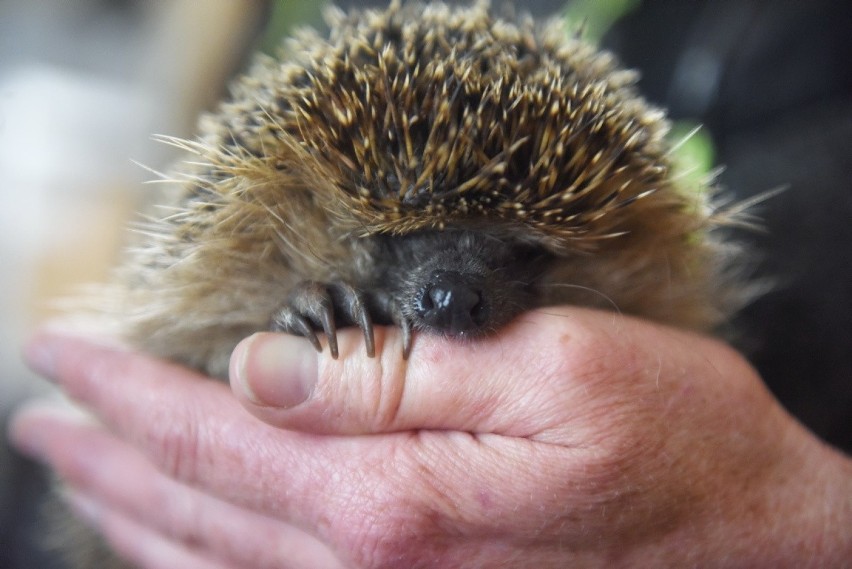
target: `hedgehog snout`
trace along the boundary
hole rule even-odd
[[[487,322],[487,307],[481,280],[475,276],[454,271],[435,270],[429,276],[425,285],[419,289],[414,298],[415,313],[424,325],[439,332],[456,335],[474,331],[482,327]]]

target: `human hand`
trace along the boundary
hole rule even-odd
[[[240,402],[267,425],[246,414],[224,387],[178,367],[118,349],[47,331],[30,345],[29,361],[98,415],[106,427],[81,424],[54,412],[27,410],[18,417],[12,434],[21,446],[50,463],[75,488],[76,503],[126,556],[147,567],[391,567],[838,566],[849,558],[852,484],[850,462],[812,437],[779,407],[738,354],[713,340],[608,313],[562,308],[526,314],[496,336],[467,344],[420,335],[407,365],[400,358],[395,328],[376,331],[380,358],[365,358],[355,331],[341,333],[339,361],[313,352],[304,340],[280,335],[257,334],[240,345],[232,360],[232,386]]]

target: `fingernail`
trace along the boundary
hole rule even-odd
[[[313,390],[317,378],[318,356],[312,347],[305,339],[283,334],[258,333],[245,340],[235,349],[231,362],[231,382],[234,388],[240,390],[246,398],[257,405],[284,408],[291,408],[307,400]]]

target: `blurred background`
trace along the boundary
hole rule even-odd
[[[641,71],[640,90],[651,100],[669,109],[680,133],[699,123],[705,126],[686,150],[702,171],[722,163],[721,185],[741,199],[784,185],[788,190],[759,207],[767,231],[742,235],[758,250],[757,274],[774,278],[776,288],[745,310],[737,323],[739,347],[750,357],[781,402],[824,440],[852,452],[852,51],[852,4],[844,0],[600,0],[542,1],[518,3],[517,9],[539,15],[559,14],[585,29],[586,37],[616,52],[623,63]],[[322,25],[320,4],[310,0],[251,1],[225,0],[150,2],[139,0],[5,0],[0,5],[0,264],[0,415],[5,419],[14,405],[46,388],[22,365],[18,350],[30,329],[54,312],[52,300],[72,294],[79,285],[103,280],[129,238],[125,228],[151,188],[143,183],[155,177],[137,162],[155,170],[165,170],[175,158],[170,147],[151,141],[152,133],[191,137],[197,115],[225,96],[228,79],[245,66],[254,50],[272,51],[294,25]],[[50,560],[38,553],[26,531],[34,520],[29,490],[44,486],[40,473],[4,446],[0,451],[0,569],[53,567]],[[340,5],[387,4],[349,1]],[[514,3],[491,0],[497,8]]]

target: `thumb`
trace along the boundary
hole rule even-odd
[[[394,328],[377,328],[377,358],[368,358],[359,342],[360,334],[356,329],[340,331],[341,358],[333,360],[327,350],[317,354],[305,339],[281,334],[259,333],[243,341],[234,352],[231,362],[231,383],[236,396],[249,411],[267,423],[283,428],[326,434],[362,434],[424,429],[443,429],[533,438],[578,416],[578,405],[589,409],[594,385],[609,384],[608,393],[613,393],[612,381],[634,384],[659,385],[660,355],[637,352],[635,339],[673,331],[611,313],[561,307],[527,313],[493,336],[467,342],[421,334],[416,337],[409,361],[401,358],[399,331]],[[641,345],[660,346],[652,340]]]

